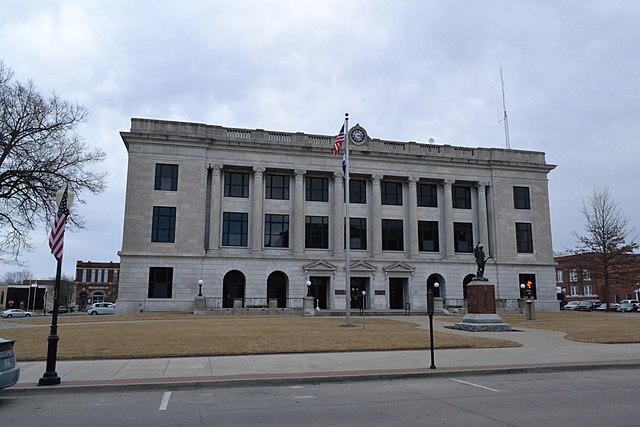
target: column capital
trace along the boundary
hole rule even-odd
[[[444,179],[442,182],[443,186],[447,187],[451,187],[455,182],[455,180],[451,179]]]
[[[419,177],[411,176],[406,178],[407,181],[410,186],[415,186],[419,180]]]
[[[220,175],[223,165],[217,164],[209,164],[209,168],[211,168],[214,175]]]
[[[294,172],[296,179],[301,178],[306,174],[306,170],[304,169],[295,169]]]
[[[343,174],[339,172],[334,172],[334,174],[333,176],[336,183],[342,183],[343,179]]]
[[[475,187],[482,191],[483,191],[488,187],[490,186],[490,183],[485,181],[479,181],[474,184]]]
[[[263,174],[265,170],[265,167],[259,166],[255,166],[257,167],[253,167],[253,171],[256,177],[261,177]]]
[[[376,182],[379,183],[381,181],[384,176],[383,174],[372,174],[371,177],[372,180],[375,184]]]

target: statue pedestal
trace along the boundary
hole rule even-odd
[[[494,285],[487,280],[474,280],[467,285],[467,303],[468,313],[464,317],[462,322],[455,325],[455,329],[476,332],[497,332],[512,331],[511,325],[505,323],[496,312]]]

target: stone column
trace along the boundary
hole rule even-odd
[[[418,238],[417,202],[417,185],[418,177],[409,177],[407,180],[409,185],[408,216],[408,225],[406,228],[409,235],[409,244],[408,253],[410,257],[414,257],[419,253]]]
[[[344,183],[342,173],[335,172],[334,175],[334,207],[333,219],[334,229],[333,250],[335,255],[340,255],[344,253],[345,224],[344,211],[344,189],[343,185]],[[349,240],[347,237],[347,243]]]
[[[210,214],[210,250],[218,250],[220,246],[221,216],[222,218],[221,209],[222,202],[221,193],[222,189],[221,178],[221,171],[222,165],[212,165],[211,205]]]
[[[493,192],[491,184],[489,182],[485,193],[488,204],[487,209],[488,236],[488,241],[485,245],[486,253],[491,256],[496,256],[495,251],[496,251],[495,244],[495,214],[493,208],[493,204],[492,200],[493,196],[492,192]]]
[[[452,185],[455,181],[447,179],[443,181],[444,191],[444,221],[442,228],[445,236],[445,257],[452,257],[454,254],[453,216],[452,191]]]
[[[371,213],[372,245],[372,252],[374,256],[382,253],[382,242],[381,219],[381,186],[380,182],[383,177],[381,174],[372,175],[372,198]]]
[[[295,174],[293,216],[293,234],[292,232],[293,240],[293,253],[298,255],[303,254],[305,242],[304,240],[305,214],[304,210],[305,186],[304,176],[307,170],[297,169],[294,172]]]
[[[476,186],[478,193],[478,239],[488,250],[488,234],[487,211],[487,206],[486,191],[487,182],[477,182]]]
[[[251,201],[252,205],[251,232],[251,249],[253,253],[261,251],[263,239],[263,226],[264,222],[263,211],[263,198],[264,190],[263,179],[264,167],[253,167],[254,174],[253,191]]]

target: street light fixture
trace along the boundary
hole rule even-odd
[[[202,292],[203,280],[199,279],[197,283],[199,287],[198,297],[202,297]]]
[[[308,279],[305,283],[305,284],[307,288],[307,296],[311,296],[310,291],[311,285],[311,281],[309,280]]]
[[[434,348],[433,325],[433,317],[435,309],[434,304],[434,295],[433,290],[429,288],[427,292],[427,310],[429,318],[430,336],[430,346],[431,364],[430,369],[436,369],[434,358]],[[440,286],[438,282],[434,282],[433,286],[436,290]]]

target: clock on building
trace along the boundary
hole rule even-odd
[[[350,138],[353,143],[357,145],[363,144],[367,136],[365,130],[361,127],[359,125],[355,125],[350,131]]]

